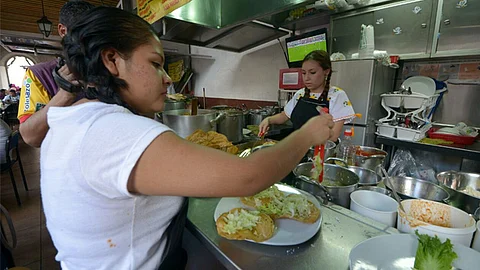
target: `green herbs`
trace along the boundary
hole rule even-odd
[[[416,254],[414,266],[414,269],[421,270],[448,270],[452,269],[452,265],[453,261],[457,258],[457,254],[453,250],[453,246],[448,238],[443,244],[437,236],[433,237],[423,234],[419,234],[418,230],[415,232],[418,237],[419,243]]]

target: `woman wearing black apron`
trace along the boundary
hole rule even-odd
[[[267,131],[270,124],[283,124],[289,119],[292,121],[294,130],[298,129],[306,123],[311,118],[319,114],[318,106],[328,108],[335,122],[334,129],[334,134],[330,140],[337,140],[341,133],[344,123],[350,122],[354,117],[354,111],[351,103],[343,90],[336,87],[330,87],[331,71],[331,63],[330,58],[327,52],[322,50],[317,50],[309,53],[303,60],[302,67],[303,80],[306,87],[297,91],[292,99],[286,105],[283,112],[267,118],[259,125],[260,133]]]

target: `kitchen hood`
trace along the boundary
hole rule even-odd
[[[316,1],[294,0],[192,0],[191,2],[176,10],[152,25],[159,34],[161,39],[205,47],[226,50],[236,52],[242,52],[262,44],[281,37],[290,34],[289,30],[275,27],[267,23],[262,23],[261,18],[309,4]]]

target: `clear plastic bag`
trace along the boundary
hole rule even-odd
[[[419,151],[415,153],[415,157],[409,150],[402,149],[398,149],[396,152],[388,170],[389,176],[400,176],[411,177],[419,179],[428,180],[426,181],[436,182],[436,173],[431,164],[428,157],[428,153],[423,152]]]

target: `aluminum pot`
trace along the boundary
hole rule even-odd
[[[431,182],[410,177],[394,176],[396,177],[390,177],[393,185],[394,185],[397,192],[402,199],[423,199],[440,202],[444,202],[449,199],[449,194],[445,189],[438,185]],[[392,189],[388,181],[384,181],[386,187],[390,190]]]
[[[217,131],[220,133],[225,135],[229,141],[233,143],[237,143],[243,140],[243,112],[238,110],[232,109],[224,111],[220,110],[217,114],[223,113],[226,117],[221,117],[217,123]]]
[[[359,181],[359,185],[361,186],[365,185],[366,186],[374,186],[378,184],[382,179],[381,178],[376,172],[369,169],[358,167],[353,166],[349,166],[348,169],[358,175],[360,180]]]
[[[379,166],[383,166],[385,159],[388,153],[378,148],[362,146],[356,146],[356,152],[354,156],[354,165],[358,167],[369,169],[378,173]]]
[[[177,110],[186,109],[186,103],[185,101],[181,101],[166,99],[165,102],[164,109],[163,111]]]
[[[162,113],[163,123],[175,131],[180,137],[185,138],[190,135],[194,132],[199,129],[205,131],[217,131],[217,122],[225,115],[223,114],[217,115],[216,111],[212,110],[206,110],[200,109],[197,111],[197,115],[190,115],[190,110],[183,109],[185,110],[176,110],[166,111]]]
[[[448,203],[453,206],[461,209],[472,215],[478,220],[480,217],[480,198],[466,194],[459,190],[464,190],[468,187],[480,192],[480,174],[472,173],[461,172],[451,171],[445,171],[447,172],[442,172],[437,175],[437,179],[442,187],[446,189],[450,196]]]
[[[327,143],[325,145],[325,153],[324,160],[329,159],[327,158],[335,157],[335,152],[336,144],[332,141],[327,141]],[[315,146],[312,146],[307,153],[308,162],[309,161],[313,160]]]
[[[256,110],[250,110],[248,119],[249,117],[248,125],[260,125],[261,121],[270,115],[267,111],[258,109]]]
[[[330,164],[324,164],[324,178],[339,184],[342,186],[328,186],[321,184],[328,192],[332,199],[332,202],[349,209],[350,201],[350,194],[358,187],[359,178],[356,174],[341,166]],[[311,161],[297,165],[293,172],[297,179],[295,186],[310,192],[314,189],[319,189],[316,187],[309,187],[313,183],[307,183],[303,178],[299,178],[299,176],[304,176],[311,178],[311,171],[313,164]],[[316,179],[310,179],[313,181],[317,181]]]

